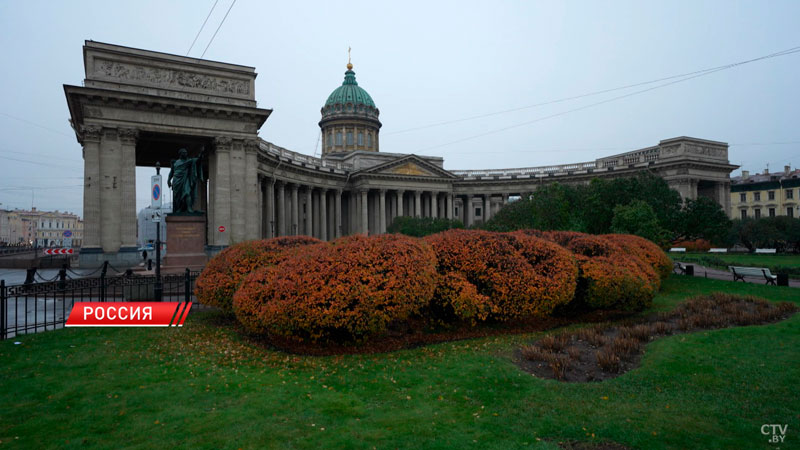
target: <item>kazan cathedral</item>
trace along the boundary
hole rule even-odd
[[[72,125],[83,151],[85,169],[84,198],[85,232],[80,264],[90,266],[106,260],[121,264],[136,260],[135,166],[167,166],[182,147],[197,156],[203,148],[203,170],[209,179],[198,186],[196,210],[205,212],[205,252],[209,257],[228,245],[245,240],[290,235],[307,235],[326,240],[354,233],[382,234],[397,216],[459,218],[467,227],[487,221],[512,197],[524,196],[546,183],[586,183],[595,178],[628,176],[644,170],[656,173],[685,198],[710,197],[730,211],[730,172],[737,167],[729,163],[727,143],[687,137],[664,139],[653,146],[589,161],[546,166],[469,170],[448,170],[442,157],[380,152],[380,112],[374,100],[358,82],[352,64],[348,63],[342,84],[334,89],[322,106],[320,122],[322,150],[320,159],[289,150],[258,137],[258,132],[273,110],[259,108],[255,100],[256,68],[89,41],[82,47],[86,77],[82,86],[64,85]],[[268,126],[261,133],[269,136]]]

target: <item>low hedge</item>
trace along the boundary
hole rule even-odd
[[[196,293],[200,301],[233,313],[249,332],[276,337],[303,340],[358,340],[385,333],[393,323],[407,329],[427,324],[449,324],[472,325],[487,321],[499,322],[545,316],[566,305],[582,307],[637,310],[649,305],[671,265],[665,254],[654,244],[634,235],[591,235],[573,232],[526,230],[505,233],[476,230],[453,229],[421,238],[393,234],[376,236],[350,235],[327,244],[310,237],[288,237],[242,243],[228,248],[210,261],[198,280]]]
[[[577,269],[574,259],[564,249],[531,236],[474,230],[451,230],[425,237],[436,253],[439,273],[443,276],[431,309],[444,321],[454,318],[462,320],[479,321],[489,319],[502,321],[552,313],[555,307],[570,301],[574,294]]]
[[[356,235],[339,239],[327,246],[309,246],[295,252],[278,265],[261,269],[249,275],[234,297],[233,307],[238,320],[252,332],[315,341],[322,338],[357,339],[384,332],[390,323],[403,321],[418,312],[430,302],[436,287],[437,277],[434,254],[430,247],[420,240],[400,235],[383,235],[370,237]]]
[[[199,302],[208,305],[217,307],[226,312],[232,312],[232,299],[244,277],[256,269],[277,264],[285,258],[287,250],[312,244],[322,244],[320,240],[305,236],[294,236],[292,237],[281,237],[265,240],[247,241],[230,246],[210,260],[196,281],[195,292]]]

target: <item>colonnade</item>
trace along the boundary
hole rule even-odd
[[[468,226],[487,220],[508,201],[509,194],[458,195],[447,191],[408,189],[391,189],[358,187],[351,189],[313,185],[262,175],[259,179],[260,190],[259,203],[259,214],[262,238],[301,235],[312,236],[322,240],[329,240],[352,234],[384,234],[396,217],[403,216],[458,219]],[[472,209],[463,207],[472,204]]]

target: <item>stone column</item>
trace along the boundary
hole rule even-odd
[[[307,186],[305,190],[306,190],[306,206],[305,231],[305,235],[310,236],[314,236],[313,225],[313,221],[314,217],[313,212],[313,202],[312,193],[313,189],[311,186]]]
[[[246,166],[244,184],[244,204],[245,210],[244,217],[245,221],[244,238],[246,240],[258,239],[260,236],[259,230],[258,197],[259,192],[258,171],[258,140],[250,139],[244,142],[245,158],[245,162]]]
[[[431,195],[432,205],[431,210],[432,212],[431,217],[435,219],[436,218],[438,218],[439,214],[439,202],[438,195],[439,197],[439,192],[434,191]]]
[[[445,203],[445,207],[446,211],[445,210],[446,218],[449,219],[453,220],[453,194],[451,193],[446,193]]]
[[[483,222],[485,223],[488,222],[491,217],[492,213],[491,212],[491,195],[489,194],[485,194],[484,197],[484,218]]]
[[[266,234],[267,238],[272,238],[277,236],[276,227],[274,209],[275,211],[274,198],[274,179],[268,178],[266,180],[266,226]]]
[[[234,244],[246,240],[246,216],[248,213],[246,210],[246,168],[244,141],[239,139],[232,139],[230,155],[230,195],[229,199],[230,205],[230,225],[226,233],[230,235],[229,244]]]
[[[466,219],[467,223],[464,226],[469,227],[474,224],[474,213],[473,200],[473,196],[474,195],[470,194],[466,196],[465,212],[466,214]]]
[[[118,133],[120,142],[121,156],[120,176],[121,188],[121,203],[119,204],[121,225],[120,229],[121,251],[137,252],[138,247],[136,242],[137,230],[136,197],[136,141],[138,137],[138,130],[129,128],[119,128]]]
[[[386,233],[386,190],[382,188],[379,192],[379,218],[378,216],[379,222],[378,224],[379,228],[379,233],[382,234]]]
[[[368,189],[360,190],[360,199],[361,225],[360,232],[367,235],[369,234],[368,211]]]
[[[505,206],[508,202],[509,194],[507,193],[503,193],[502,196],[502,205]]]
[[[100,198],[100,207],[102,234],[102,248],[105,253],[116,253],[120,249],[121,243],[120,223],[121,195],[121,174],[120,170],[122,158],[117,129],[104,128],[101,139],[100,152],[100,164],[102,175]]]
[[[397,191],[396,204],[396,213],[398,217],[402,217],[404,214],[404,210],[403,212],[404,206],[404,190],[399,190]]]
[[[320,191],[319,203],[320,211],[320,239],[324,241],[328,241],[328,237],[327,231],[328,227],[327,210],[327,195],[328,189],[323,187]]]
[[[299,209],[298,200],[298,193],[299,187],[295,182],[291,186],[291,230],[289,234],[295,236],[300,234],[299,223],[299,217],[298,213]]]
[[[230,137],[221,136],[214,139],[215,149],[211,157],[212,161],[213,171],[210,175],[213,182],[213,217],[214,223],[210,224],[209,237],[210,241],[209,244],[215,246],[226,246],[230,244],[231,214],[231,187],[230,156],[232,141]],[[219,226],[224,226],[227,230],[223,232],[218,231]]]
[[[276,236],[287,236],[286,223],[286,212],[285,197],[286,199],[285,190],[285,183],[279,180],[278,185],[278,206],[277,210],[278,214],[278,224]]]
[[[342,236],[342,207],[341,203],[342,191],[341,189],[335,189],[335,199],[334,234],[334,238],[338,238]]]
[[[84,196],[83,201],[84,223],[82,252],[101,252],[101,208],[100,151],[100,143],[102,131],[102,127],[93,125],[85,125],[81,127],[82,135],[84,166]]]
[[[421,211],[421,191],[416,191],[414,192],[415,196],[415,217],[419,217],[418,218],[422,216]]]
[[[358,232],[358,225],[360,222],[360,216],[358,215],[359,207],[358,209],[359,198],[355,191],[349,191],[349,209],[348,234],[350,235],[354,234]]]

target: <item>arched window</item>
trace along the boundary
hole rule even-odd
[[[364,145],[363,140],[363,133],[359,132],[358,135],[358,146],[362,146]]]
[[[372,148],[372,135],[370,132],[368,135],[368,147],[371,148]]]
[[[337,146],[341,146],[342,144],[342,134],[341,132],[337,132],[336,135],[336,144]]]
[[[353,133],[351,132],[347,132],[347,144],[348,146],[352,146],[353,144]]]
[[[327,145],[328,147],[332,147],[333,143],[333,137],[332,133],[328,133],[327,140]]]

